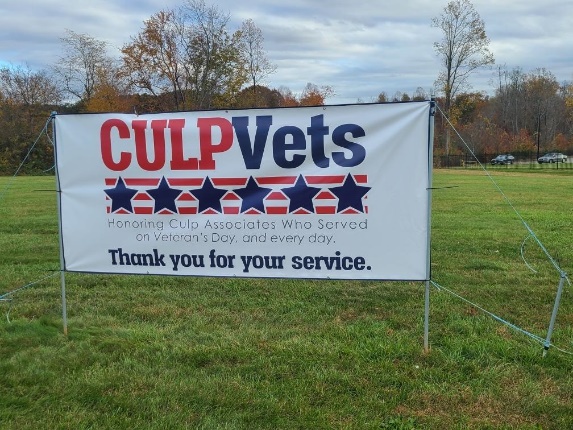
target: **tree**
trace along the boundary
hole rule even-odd
[[[132,112],[135,107],[134,98],[129,92],[130,87],[122,77],[119,70],[114,67],[109,69],[100,69],[100,73],[98,77],[98,83],[90,99],[85,105],[87,112]]]
[[[481,110],[480,108],[485,104],[487,97],[481,93],[462,93],[457,96],[451,107],[451,114],[455,121],[461,125],[465,125],[477,122],[478,120],[477,115]]]
[[[447,5],[441,15],[432,19],[432,26],[440,29],[443,33],[442,40],[433,44],[438,56],[441,60],[443,68],[436,81],[436,85],[444,94],[444,113],[449,117],[452,102],[458,92],[469,87],[468,78],[478,68],[495,63],[493,55],[489,50],[489,40],[486,34],[484,22],[469,0],[452,0]],[[450,131],[447,127],[446,144],[446,154],[449,154]]]
[[[236,98],[236,103],[231,107],[240,108],[249,108],[253,107],[262,108],[271,108],[284,106],[284,101],[283,97],[279,91],[275,89],[271,89],[265,86],[257,85],[256,91],[251,87],[247,87],[239,92]]]
[[[145,21],[143,29],[139,34],[132,38],[131,43],[124,45],[122,49],[122,73],[130,82],[133,87],[155,96],[168,93],[172,96],[172,104],[163,107],[164,110],[180,110],[192,107],[185,101],[190,82],[183,64],[185,59],[188,48],[186,43],[187,31],[180,15],[172,10],[162,10]]]
[[[58,63],[54,68],[55,73],[61,80],[64,91],[70,95],[77,98],[80,102],[87,103],[92,96],[98,83],[98,77],[112,62],[106,52],[107,48],[107,44],[88,35],[76,33],[70,30],[66,30],[67,35],[61,39],[64,44],[64,54]]]
[[[183,6],[176,10],[167,10],[159,12],[146,21],[141,32],[122,48],[123,73],[137,89],[155,97],[155,100],[168,100],[165,95],[171,95],[171,102],[166,106],[159,106],[160,109],[179,110],[219,108],[232,106],[240,90],[248,80],[245,60],[241,55],[241,31],[230,33],[227,28],[230,16],[214,6],[207,6],[203,0],[187,0]]]
[[[402,92],[400,91],[396,91],[393,96],[392,98],[392,102],[397,102],[401,100],[402,96]]]
[[[276,68],[268,59],[263,47],[264,38],[261,30],[257,27],[251,18],[243,22],[240,31],[240,43],[241,55],[243,56],[249,78],[252,84],[253,95],[255,106],[257,105],[257,91],[262,80],[269,75],[275,72]]]
[[[12,173],[28,154],[26,166],[29,172],[37,173],[47,169],[53,164],[53,148],[44,133],[37,142],[36,149],[33,153],[27,154],[31,143],[37,139],[38,133],[44,126],[51,113],[61,101],[61,93],[46,70],[33,71],[27,66],[13,66],[0,68],[0,131],[0,173],[5,174]]]
[[[565,102],[565,108],[566,116],[565,118],[568,124],[567,132],[573,133],[573,83],[566,83],[562,89],[562,95]]]
[[[377,98],[377,102],[380,103],[384,103],[389,101],[388,96],[386,92],[382,91],[383,92],[380,92]]]
[[[184,64],[186,68],[188,78],[191,84],[194,106],[200,109],[206,109],[214,107],[227,107],[233,104],[237,94],[248,79],[243,59],[240,54],[240,33],[229,34],[227,27],[230,18],[228,13],[225,13],[215,6],[207,6],[203,0],[188,0],[183,8],[184,18],[189,27],[188,35],[189,41],[186,47],[186,56]]]
[[[299,103],[296,97],[293,93],[291,89],[285,86],[281,86],[277,89],[281,97],[281,102],[280,106],[283,107],[294,107],[299,105]]]
[[[545,69],[538,69],[528,75],[524,85],[525,94],[526,128],[531,134],[536,136],[537,153],[537,157],[539,157],[540,148],[552,142],[557,134],[557,127],[558,119],[564,116],[564,111],[560,110],[561,105],[558,93],[560,88],[558,83],[553,74]]]
[[[426,92],[422,87],[417,87],[417,88],[413,95],[412,100],[417,101],[422,101],[430,99]]]
[[[502,66],[498,67],[499,85],[496,91],[496,98],[499,120],[503,129],[508,132],[517,133],[525,124],[525,84],[527,77],[521,68],[517,67],[509,71]]]
[[[311,83],[307,83],[301,95],[299,102],[299,106],[319,106],[324,105],[326,99],[334,94],[334,90],[329,86],[325,86],[319,87],[316,85]]]
[[[4,98],[18,104],[29,106],[56,105],[61,102],[61,92],[53,82],[53,79],[46,70],[33,71],[27,66],[3,67],[0,71],[0,85]]]

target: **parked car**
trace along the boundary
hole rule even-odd
[[[567,156],[561,153],[552,152],[546,154],[541,157],[538,158],[538,162],[539,164],[546,163],[566,162],[567,160]]]
[[[513,155],[509,154],[502,154],[504,155],[499,155],[490,161],[492,165],[501,164],[499,165],[513,164],[513,162],[515,158]]]

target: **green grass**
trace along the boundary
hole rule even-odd
[[[0,302],[0,429],[454,429],[573,429],[573,357],[554,348],[542,359],[542,345],[442,290],[431,289],[430,354],[423,352],[424,284],[418,283],[195,278],[66,274],[69,327],[68,337],[62,334],[56,202],[54,190],[54,177],[23,177],[15,179],[0,198],[0,295],[51,274],[57,275],[9,296],[13,300]],[[559,276],[523,225],[482,171],[438,171],[434,175],[432,226],[432,280],[518,326],[544,338],[549,323]],[[500,171],[491,172],[520,214],[564,271],[572,272],[573,176],[568,169],[557,172]],[[553,338],[556,347],[573,351],[573,306],[570,286],[566,284]],[[0,177],[0,191],[10,179]]]

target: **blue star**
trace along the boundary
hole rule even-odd
[[[322,190],[319,188],[313,187],[309,187],[301,174],[299,176],[294,186],[282,189],[283,193],[290,199],[289,208],[289,212],[293,212],[301,208],[305,209],[313,214],[314,211],[314,207],[312,199]]]
[[[265,212],[264,203],[264,199],[272,190],[268,188],[260,187],[252,176],[248,180],[246,187],[235,190],[234,191],[242,200],[241,208],[241,212],[245,212],[252,208],[257,210],[263,213]]]
[[[157,213],[164,209],[166,209],[174,213],[177,213],[177,209],[176,207],[175,200],[182,192],[182,190],[173,189],[169,186],[165,177],[162,177],[158,188],[147,190],[147,192],[154,200],[154,213]]]
[[[120,176],[117,182],[115,188],[109,189],[104,190],[107,195],[111,198],[112,202],[112,213],[122,208],[129,212],[133,212],[132,204],[131,199],[137,194],[137,190],[126,187],[124,180]]]
[[[198,199],[199,205],[198,212],[200,213],[210,208],[220,213],[222,211],[220,199],[228,192],[222,189],[216,188],[213,185],[209,177],[206,177],[202,187],[198,189],[194,190],[190,190],[190,193],[194,195]]]
[[[330,188],[330,190],[338,199],[338,206],[337,211],[341,212],[346,209],[351,207],[360,212],[364,212],[364,209],[362,199],[372,187],[368,187],[357,185],[350,173],[346,178],[342,186]]]

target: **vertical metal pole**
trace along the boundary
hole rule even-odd
[[[433,160],[434,121],[436,108],[435,105],[435,100],[432,96],[430,103],[429,133],[428,144],[428,185],[427,196],[428,200],[427,205],[427,232],[426,271],[425,294],[424,319],[424,352],[429,353],[429,323],[430,301],[431,258],[431,217],[432,195],[432,182]]]
[[[61,223],[61,191],[59,179],[59,175],[57,162],[56,139],[56,129],[55,124],[56,112],[52,112],[52,136],[54,144],[54,151],[55,169],[56,181],[57,203],[58,220],[59,240],[60,264],[61,295],[62,306],[62,310],[63,332],[66,337],[68,333],[67,312],[66,294],[65,271],[65,264],[63,252],[62,221]]]
[[[65,272],[61,263],[61,277],[60,275],[61,283],[61,287],[62,307],[62,311],[63,331],[64,335],[67,336],[68,334],[67,311],[66,296],[65,273]]]
[[[556,296],[551,318],[550,323],[548,330],[546,339],[544,344],[543,357],[545,357],[549,348],[551,344],[551,337],[553,332],[559,306],[561,298],[563,287],[566,276],[566,272],[561,272],[561,276]]]
[[[425,284],[425,306],[424,313],[425,311],[424,318],[424,352],[427,353],[429,352],[429,322],[430,300],[430,281],[428,280]]]

